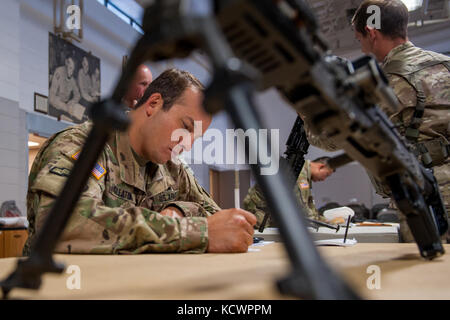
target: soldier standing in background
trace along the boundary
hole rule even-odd
[[[366,0],[358,8],[352,20],[356,38],[360,41],[362,51],[367,54],[372,53],[380,63],[400,103],[400,108],[395,111],[384,105],[379,105],[390,118],[399,131],[411,144],[415,153],[424,166],[433,168],[447,211],[450,212],[450,137],[450,57],[416,47],[408,40],[407,29],[409,13],[407,7],[399,0]],[[367,13],[367,8],[372,5],[378,6],[380,10],[380,29],[369,26],[368,22],[371,14]],[[406,222],[406,217],[400,216],[401,234],[404,241],[410,242],[414,240]]]

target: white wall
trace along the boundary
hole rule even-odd
[[[28,133],[26,112],[34,114],[34,91],[48,96],[48,48],[49,44],[48,35],[49,31],[53,32],[53,0],[2,0],[0,14],[0,203],[7,200],[15,200],[22,213],[26,214],[26,199],[28,164],[28,154],[27,139]],[[137,31],[109,11],[95,0],[85,0],[84,39],[82,43],[73,43],[101,59],[101,88],[103,96],[109,96],[121,71],[122,56],[126,55],[139,35]]]
[[[0,12],[0,121],[0,203],[9,200],[15,200],[17,205],[23,214],[26,213],[25,197],[24,197],[26,178],[26,152],[24,151],[26,147],[26,138],[24,134],[25,122],[24,123],[25,116],[19,108],[20,62],[19,56],[20,46],[20,35],[19,26],[20,6],[18,2],[13,0],[4,0]]]
[[[26,115],[24,111],[20,109],[17,101],[7,99],[0,96],[0,205],[4,201],[15,200],[18,207],[23,214],[26,214],[26,203],[25,198],[26,192],[27,172],[27,145],[26,122]]]
[[[29,112],[33,112],[34,91],[48,96],[48,33],[53,31],[53,0],[21,0],[20,5],[20,77],[21,81],[20,94],[20,107]],[[137,31],[116,16],[95,0],[86,0],[83,21],[84,37],[82,43],[74,41],[73,44],[99,58],[101,63],[101,91],[103,97],[109,96],[121,72],[122,56],[126,55],[139,35]]]
[[[2,1],[2,7],[0,11],[0,92],[0,96],[13,101],[19,101],[19,64],[20,36],[19,25],[20,7],[18,2],[13,0]]]

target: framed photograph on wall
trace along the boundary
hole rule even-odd
[[[34,110],[41,113],[48,114],[48,97],[41,94],[35,92],[34,95]]]
[[[59,119],[75,123],[80,123],[87,120],[90,106],[99,100],[101,95],[100,88],[100,59],[63,39],[49,32],[49,84],[48,107],[48,114]]]

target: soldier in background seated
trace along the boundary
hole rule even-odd
[[[329,167],[326,164],[330,157],[322,157],[312,161],[306,160],[302,170],[298,177],[294,191],[297,198],[303,205],[307,213],[308,218],[321,221],[325,221],[324,217],[320,215],[316,208],[312,194],[312,182],[323,181],[329,177],[334,171]],[[267,204],[259,187],[255,185],[249,189],[248,193],[244,200],[244,209],[250,211],[256,216],[258,221],[255,227],[259,227],[264,217],[267,208]],[[270,217],[266,225],[268,227],[274,226],[273,220]]]

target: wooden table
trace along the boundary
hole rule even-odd
[[[10,298],[43,299],[286,299],[274,288],[275,280],[288,273],[289,265],[282,244],[274,243],[258,248],[260,251],[241,254],[151,254],[130,256],[72,255],[56,255],[54,259],[67,265],[78,265],[81,272],[81,289],[68,290],[66,283],[74,274],[44,275],[43,284],[39,292],[20,289],[13,290]],[[320,247],[319,250],[329,264],[346,279],[365,299],[450,299],[450,255],[448,254],[431,261],[421,260],[416,244],[382,244],[360,243],[352,247]],[[368,267],[376,265],[380,271],[380,289],[368,290],[367,281],[373,274],[367,272]],[[15,266],[16,258],[0,259],[0,279],[4,279]],[[450,252],[450,245],[445,245],[446,251]]]

